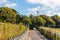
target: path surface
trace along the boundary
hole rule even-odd
[[[14,38],[9,38],[9,40],[29,40],[28,37],[28,30],[21,35]]]
[[[49,40],[46,38],[42,35],[41,35],[39,31],[35,30],[29,30],[29,40]]]
[[[16,37],[8,40],[47,40],[47,38],[46,38],[42,35],[41,35],[39,31],[35,30],[28,30],[20,36],[19,36]]]

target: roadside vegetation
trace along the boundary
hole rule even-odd
[[[57,15],[52,16],[42,15],[35,16],[31,14],[29,16],[23,15],[22,15],[14,9],[6,7],[0,7],[0,40],[8,40],[8,38],[12,37],[16,37],[14,36],[21,34],[26,31],[27,27],[27,26],[31,29],[36,28],[40,30],[40,28],[38,27],[43,26],[46,28],[42,30],[41,31],[45,30],[45,29],[50,29],[49,32],[51,30],[52,33],[53,31],[58,34],[59,32],[60,34],[60,17]],[[50,34],[49,34],[50,36],[52,35]],[[37,11],[37,13],[38,13],[38,12]],[[48,27],[49,27],[50,28],[48,28]],[[49,37],[49,36],[48,35],[48,37]]]
[[[22,20],[23,20],[25,16],[24,17],[20,16],[20,15],[16,10],[6,7],[0,7],[0,40],[8,40],[9,38],[13,38],[20,35],[26,31],[27,29],[27,25],[24,24]]]
[[[60,28],[56,28],[44,27],[40,27],[38,28],[41,33],[46,37],[52,40],[60,40]]]
[[[20,35],[27,30],[27,27],[25,26],[21,23],[17,25],[17,24],[5,23],[0,23],[0,40],[8,40],[9,38],[13,38]]]
[[[54,28],[59,28],[60,26],[60,17],[57,15],[52,16],[42,15],[36,16],[30,15],[29,18],[30,16],[31,20],[30,28],[33,29],[34,27],[37,28],[40,26],[42,26]]]

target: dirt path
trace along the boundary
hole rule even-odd
[[[49,40],[42,35],[40,33],[38,30],[29,30],[27,31],[23,34],[23,35],[15,37],[14,39],[8,39],[11,40]]]
[[[39,31],[35,30],[29,30],[29,40],[49,40],[46,38],[42,35],[41,35]]]

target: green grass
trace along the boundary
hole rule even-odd
[[[5,23],[0,23],[0,40],[8,40],[8,38],[12,38],[23,33],[25,30],[26,32],[27,27],[23,26],[25,25],[17,24]],[[20,27],[20,25],[21,25],[21,26]]]

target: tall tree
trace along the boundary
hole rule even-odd
[[[16,17],[17,13],[10,8],[4,7],[0,7],[0,18],[4,23],[4,20],[8,22],[10,22],[15,23],[16,21]]]
[[[40,15],[40,17],[44,18],[46,21],[46,26],[55,26],[55,21],[50,17],[46,15]]]
[[[41,17],[37,17],[37,25],[42,26],[44,26],[46,22],[46,20],[45,20]]]
[[[56,26],[57,28],[60,24],[60,17],[57,15],[50,17],[56,22]]]
[[[31,24],[31,19],[29,17],[25,16],[22,18],[22,22],[26,25]]]

